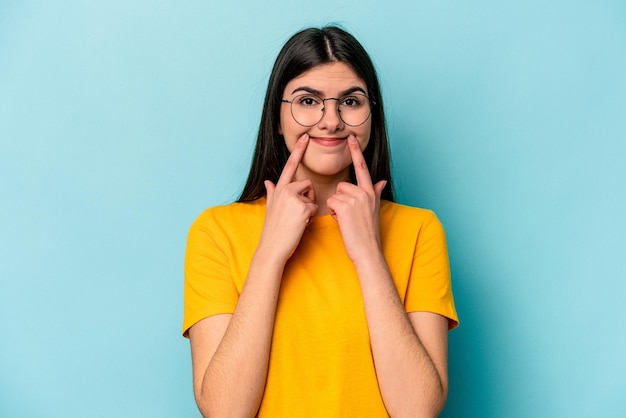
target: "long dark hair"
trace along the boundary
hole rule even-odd
[[[255,200],[265,195],[264,179],[276,183],[290,154],[282,136],[278,134],[281,100],[286,85],[293,79],[316,66],[333,62],[342,62],[350,66],[365,83],[370,99],[377,103],[372,107],[370,140],[364,151],[364,157],[374,184],[380,180],[387,180],[388,184],[382,192],[382,199],[394,201],[390,165],[390,158],[382,99],[376,71],[369,56],[363,47],[353,36],[342,29],[334,26],[328,26],[320,29],[311,28],[298,32],[287,41],[278,55],[269,80],[252,163],[246,184],[238,201],[243,202]],[[351,180],[355,182],[354,171],[351,167]]]

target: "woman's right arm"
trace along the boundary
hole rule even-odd
[[[199,409],[204,417],[251,417],[256,414],[262,398],[267,374],[277,302],[284,266],[295,250],[310,218],[318,212],[312,183],[308,180],[293,182],[294,176],[308,143],[308,136],[304,135],[297,143],[276,185],[266,180],[267,196],[267,211],[259,245],[252,259],[246,280],[233,314],[216,315],[199,321],[189,329],[192,355],[194,392]]]
[[[219,417],[223,416],[244,417],[254,416],[260,403],[266,378],[277,299],[283,267],[279,262],[268,262],[269,258],[257,251],[251,264],[248,276],[234,313],[213,316],[203,319],[190,328],[189,333],[191,345],[195,399],[201,412],[205,417]]]

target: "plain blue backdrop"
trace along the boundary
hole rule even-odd
[[[447,229],[455,295],[462,326],[450,334],[450,395],[443,417],[626,417],[625,307],[626,105],[626,3],[622,1],[385,1],[248,2],[115,0],[106,2],[1,0],[0,11],[0,417],[199,417],[192,396],[189,342],[180,336],[182,315],[182,267],[187,229],[203,208],[232,201],[241,189],[249,164],[268,75],[279,48],[292,33],[306,26],[338,22],[364,43],[379,71],[388,116],[398,197],[401,202],[435,210]]]

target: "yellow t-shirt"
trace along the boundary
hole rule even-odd
[[[266,386],[258,417],[388,417],[378,387],[358,277],[345,251],[337,223],[330,215],[312,218],[297,249],[286,265],[279,295]],[[211,315],[234,312],[253,255],[258,244],[265,216],[265,198],[249,203],[238,203],[207,209],[190,228],[185,264],[184,309],[183,334],[196,322]],[[453,301],[446,243],[443,228],[433,212],[384,201],[380,205],[381,245],[396,287],[407,312],[426,311],[437,313],[449,318],[449,328],[457,327],[458,320]]]

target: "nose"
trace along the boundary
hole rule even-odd
[[[339,99],[333,98],[327,98],[323,100],[324,103],[323,114],[318,126],[321,129],[325,129],[331,132],[333,132],[342,128],[343,122],[340,116],[339,103]],[[329,104],[329,102],[334,102],[334,104]]]

